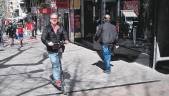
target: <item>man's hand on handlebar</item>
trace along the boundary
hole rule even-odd
[[[55,44],[53,42],[49,42],[48,45],[49,46],[53,46]]]
[[[67,44],[70,42],[67,40],[65,40],[64,43]]]

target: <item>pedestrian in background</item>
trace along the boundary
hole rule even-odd
[[[33,28],[32,33],[32,37],[36,39],[37,31],[37,25],[35,21],[33,19]]]
[[[33,33],[32,34],[33,29],[33,25],[32,22],[28,21],[30,22],[26,22],[25,24],[26,30],[26,34],[28,37],[28,38],[32,39],[33,35],[32,37]]]
[[[104,17],[103,22],[101,25],[99,25],[98,29],[95,35],[95,40],[99,42],[100,42],[102,50],[103,57],[104,63],[104,72],[106,73],[110,73],[111,71],[111,64],[110,64],[112,52],[111,53],[111,49],[113,45],[117,38],[117,33],[115,25],[111,24],[110,22],[111,20],[110,15],[106,14]]]
[[[8,32],[6,32],[10,40],[10,46],[13,46],[14,44],[14,39],[16,36],[16,29],[14,24],[10,23],[8,26],[7,31]]]
[[[67,33],[63,27],[64,26],[59,25],[58,18],[59,20],[59,18],[58,14],[54,13],[50,15],[50,24],[46,26],[45,27],[42,33],[41,39],[44,44],[46,45],[48,53],[48,55],[52,64],[52,76],[54,80],[55,84],[57,88],[61,88],[61,68],[60,70],[61,66],[60,57],[60,52],[62,52],[61,49],[64,48],[59,46],[63,46],[60,42],[64,40],[65,43],[68,43],[68,40]]]
[[[37,36],[36,29],[36,23],[33,19],[32,26],[32,39],[36,39],[36,34]]]
[[[17,30],[16,31],[17,39],[18,39],[20,44],[20,48],[23,47],[23,33],[24,33],[22,24],[20,23],[18,23]]]

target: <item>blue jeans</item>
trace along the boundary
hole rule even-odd
[[[60,57],[59,53],[52,52],[48,52],[48,55],[52,64],[52,69],[53,79],[56,80],[60,80],[61,70],[61,64]]]
[[[111,70],[111,64],[110,66],[111,56],[111,49],[108,44],[102,44],[101,47],[102,47],[102,51],[104,63],[104,70]]]

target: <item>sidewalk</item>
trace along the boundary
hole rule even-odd
[[[103,73],[102,66],[102,61],[100,57],[96,52],[80,46],[70,43],[66,45],[66,49],[63,55],[62,62],[65,76],[69,93],[68,96],[168,96],[169,92],[168,93],[169,87],[169,76],[157,72],[157,71],[145,66],[141,63],[146,63],[147,57],[143,54],[138,53],[121,47],[118,51],[117,57],[111,62],[112,66],[112,70],[111,74],[107,74]],[[36,42],[26,45],[23,49],[19,50],[12,49],[8,50],[0,51],[0,85],[1,83],[0,90],[0,96],[60,96],[60,92],[50,83],[51,67],[50,61],[45,50],[45,46],[41,42],[39,37]]]

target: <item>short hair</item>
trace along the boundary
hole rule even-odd
[[[55,15],[59,17],[59,14],[57,13],[52,13],[51,12],[50,17],[53,15]]]
[[[106,21],[110,21],[111,19],[111,18],[109,14],[105,14],[107,15],[104,15],[104,20]]]

